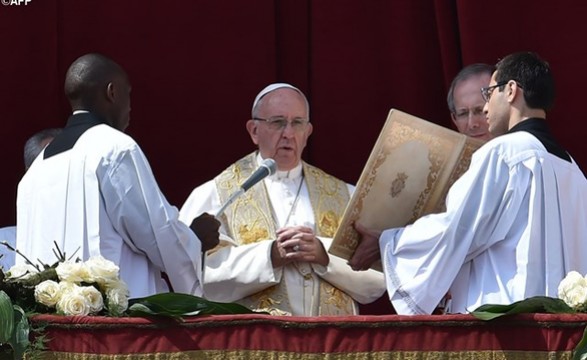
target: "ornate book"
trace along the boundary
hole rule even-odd
[[[392,108],[355,188],[356,189],[347,206],[328,253],[349,260],[358,244],[359,236],[352,224],[357,221],[369,228],[380,230],[408,225],[426,214],[441,212],[445,209],[445,198],[450,187],[468,168],[472,155],[484,142]],[[380,262],[373,265],[374,269],[382,271]]]

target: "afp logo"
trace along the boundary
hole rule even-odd
[[[2,4],[3,5],[7,6],[16,5],[27,5],[32,1],[30,0],[0,0]]]

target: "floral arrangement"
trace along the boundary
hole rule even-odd
[[[213,302],[190,294],[172,293],[157,294],[141,298],[129,299],[129,291],[127,286],[119,277],[119,266],[100,256],[92,257],[85,262],[69,258],[56,247],[54,251],[58,261],[51,265],[45,264],[35,265],[17,250],[4,242],[2,244],[26,259],[27,265],[15,265],[5,272],[0,266],[0,359],[20,359],[26,354],[28,359],[40,357],[46,340],[41,332],[30,328],[28,317],[35,314],[44,313],[63,315],[90,316],[118,316],[165,317],[181,321],[183,317],[207,314],[246,314],[254,312],[241,304]],[[30,331],[35,332],[35,343],[31,344],[29,335]]]
[[[99,315],[120,316],[128,308],[129,293],[127,285],[119,278],[119,267],[112,262],[100,256],[95,256],[85,261],[67,259],[65,254],[57,248],[55,253],[59,261],[52,265],[43,264],[35,265],[25,257],[26,264],[12,266],[6,273],[0,270],[0,290],[4,291],[14,302],[26,311],[55,313],[65,315]]]
[[[54,268],[45,269],[50,277],[34,286],[33,296],[36,302],[56,311],[57,314],[70,315],[93,315],[102,314],[112,316],[119,316],[127,309],[129,294],[128,287],[118,276],[119,268],[113,263],[98,255],[85,262],[75,262],[69,261],[61,262]],[[47,276],[42,276],[36,268],[30,265],[14,265],[6,274],[6,282],[20,283],[24,280],[43,279]]]
[[[15,358],[19,358],[30,348],[29,335],[30,331],[27,314],[42,313],[54,313],[64,315],[97,315],[120,316],[127,310],[129,298],[128,286],[119,277],[119,268],[112,262],[100,256],[95,256],[84,262],[68,259],[57,249],[56,254],[59,261],[52,265],[43,264],[33,265],[27,258],[27,264],[13,266],[6,272],[0,268],[0,348],[12,354]],[[37,345],[42,348],[42,343]]]

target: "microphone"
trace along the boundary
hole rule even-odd
[[[225,210],[228,206],[234,202],[237,198],[243,194],[248,190],[266,177],[271,175],[275,173],[276,169],[276,164],[274,160],[270,158],[268,158],[263,160],[263,161],[260,165],[250,177],[241,185],[239,190],[231,195],[224,205],[216,212],[215,217],[218,218]]]

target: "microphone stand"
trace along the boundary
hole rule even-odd
[[[276,165],[275,161],[271,158],[266,158],[263,162],[255,171],[241,186],[238,191],[230,195],[229,199],[225,202],[223,206],[216,212],[215,217],[218,219],[220,215],[224,212],[226,208],[234,202],[236,198],[237,198],[246,192],[250,188],[259,182],[266,177],[274,173],[275,173]]]
[[[231,194],[229,198],[216,213],[214,216],[218,219],[226,209],[227,207],[233,203],[236,199],[237,198],[243,194],[244,194],[245,190],[241,187],[239,190]]]

